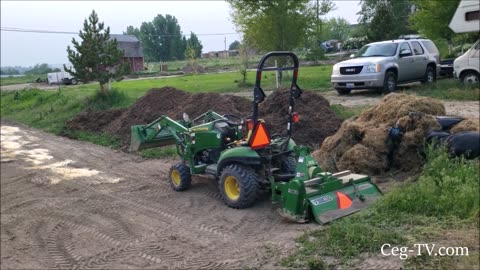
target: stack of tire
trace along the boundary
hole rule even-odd
[[[480,157],[480,131],[465,131],[452,134],[451,129],[456,125],[465,120],[466,119],[455,117],[441,116],[437,116],[437,121],[442,126],[442,130],[430,132],[426,139],[427,143],[434,143],[438,145],[445,145],[450,155],[455,156],[463,156],[467,159],[472,159]]]

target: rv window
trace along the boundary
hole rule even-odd
[[[475,10],[477,11],[466,12],[465,15],[465,20],[467,21],[480,20],[480,10]]]

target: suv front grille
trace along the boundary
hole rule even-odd
[[[364,66],[351,66],[349,67],[340,67],[340,74],[343,75],[349,75],[358,74],[362,71],[363,67]]]

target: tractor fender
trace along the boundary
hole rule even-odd
[[[229,149],[224,150],[220,155],[218,162],[216,175],[218,178],[220,174],[224,167],[230,164],[235,163],[246,165],[246,166],[259,165],[261,164],[261,159],[257,152],[246,146],[240,146],[242,147],[237,147]]]
[[[298,145],[291,139],[289,139],[289,141],[287,145],[287,151],[293,151],[295,146]]]

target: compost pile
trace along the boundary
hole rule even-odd
[[[121,109],[102,111],[87,111],[80,114],[71,120],[67,122],[67,126],[72,129],[82,130],[107,133],[120,138],[124,145],[129,144],[130,138],[130,129],[131,125],[147,124],[153,121],[162,115],[166,115],[174,119],[181,119],[184,111],[193,118],[209,110],[213,110],[221,114],[235,114],[241,116],[248,116],[245,114],[251,107],[251,102],[241,97],[211,93],[204,93],[192,94],[170,87],[164,87],[157,89],[152,89],[127,109]]]
[[[192,94],[170,87],[165,87],[158,89],[152,89],[127,109],[115,109],[104,111],[85,111],[66,123],[69,128],[79,130],[106,133],[119,138],[124,146],[128,146],[130,142],[130,129],[131,125],[148,124],[162,115],[167,115],[173,119],[181,119],[184,111],[192,118],[211,110],[221,114],[233,114],[245,118],[251,117],[252,111],[252,101],[242,97],[212,93],[202,93]],[[296,103],[296,110],[300,115],[300,122],[294,126],[293,139],[300,144],[307,144],[313,147],[319,147],[318,142],[322,142],[327,137],[334,134],[339,127],[341,122],[330,109],[328,101],[319,95],[305,91],[303,96]],[[260,118],[264,118],[271,134],[285,132],[287,126],[288,90],[278,90],[269,96],[260,106]]]
[[[325,139],[319,150],[313,153],[315,157],[325,171],[335,171],[350,170],[360,173],[375,175],[381,174],[392,168],[400,169],[406,171],[419,169],[423,163],[421,150],[424,144],[425,137],[433,130],[437,130],[441,128],[434,115],[445,115],[444,105],[439,101],[430,98],[399,94],[389,94],[382,99],[381,103],[363,112],[359,117],[345,121],[336,134]],[[389,157],[390,147],[386,140],[389,130],[392,126],[397,126],[404,130],[403,136],[393,155]]]
[[[294,111],[298,113],[301,120],[293,125],[293,133],[292,137],[297,144],[307,145],[313,148],[318,148],[325,138],[334,134],[339,128],[342,122],[331,109],[328,100],[314,92],[304,91],[301,97],[295,101],[295,106]],[[266,125],[271,135],[278,133],[283,133],[287,131],[289,99],[289,90],[288,89],[278,90],[269,95],[266,99],[260,106],[260,118],[265,119]]]

